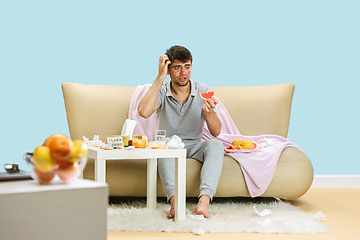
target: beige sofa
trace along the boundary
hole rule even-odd
[[[128,115],[128,110],[131,97],[136,87],[79,84],[75,83],[63,83],[62,88],[70,134],[72,139],[81,139],[85,136],[92,139],[94,135],[100,135],[101,140],[106,141],[108,136],[120,134],[125,120]],[[240,132],[245,135],[251,135],[274,134],[287,137],[290,118],[292,100],[295,86],[289,83],[275,85],[243,87],[239,86],[233,87],[212,87],[218,99],[224,104]],[[313,182],[313,166],[306,154],[296,148],[288,147],[282,153],[279,159],[274,177],[262,197],[275,197],[290,200],[298,198],[307,192]],[[106,170],[110,196],[146,196],[146,160],[116,160],[107,162]],[[225,155],[222,173],[215,197],[250,197],[240,166],[234,159]],[[187,159],[187,168],[186,193],[188,197],[197,197],[199,193],[201,163],[193,159]],[[94,179],[94,160],[90,158],[84,172],[84,179]],[[160,179],[158,177],[158,196],[165,196]]]

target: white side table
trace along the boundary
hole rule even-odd
[[[24,180],[0,182],[0,238],[3,240],[8,240],[12,239],[23,240],[35,239],[40,240],[76,240],[80,239],[95,240],[107,240],[107,219],[108,191],[107,184],[99,183],[90,180],[76,179],[72,184],[65,184],[56,182],[49,185],[40,185],[34,180]]]
[[[137,148],[129,150],[123,149],[105,150],[95,147],[89,147],[89,153],[88,157],[95,159],[95,180],[101,183],[106,183],[106,161],[109,160],[134,159],[147,159],[147,206],[152,209],[156,209],[157,203],[157,196],[156,192],[157,186],[157,158],[175,158],[175,186],[176,190],[175,197],[176,201],[175,212],[175,220],[178,221],[185,220],[186,204],[186,149],[149,149]]]

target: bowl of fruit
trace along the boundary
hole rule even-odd
[[[68,184],[80,176],[87,162],[88,148],[87,144],[82,140],[76,140],[72,141],[69,137],[61,134],[53,134],[45,140],[41,146],[36,147],[32,153],[28,152],[23,156],[30,168],[32,178],[36,180],[41,184],[48,184],[54,181],[61,181]]]

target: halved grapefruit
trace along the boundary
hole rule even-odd
[[[206,92],[200,93],[201,98],[205,100],[211,99],[214,95],[215,94],[214,91],[208,91],[210,92]]]

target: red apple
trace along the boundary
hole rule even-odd
[[[66,182],[67,182],[73,178],[79,170],[79,165],[76,161],[75,163],[68,162],[58,167],[57,171],[56,171],[60,179]]]

